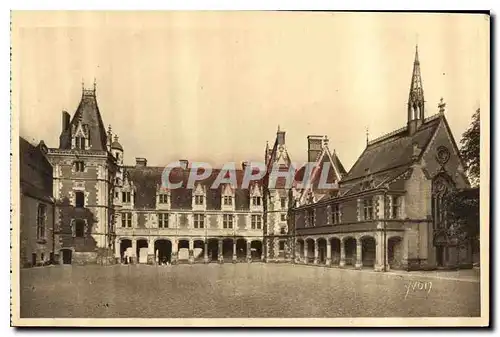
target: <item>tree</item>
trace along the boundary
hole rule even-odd
[[[460,152],[463,160],[466,167],[465,168],[467,172],[472,185],[477,186],[479,185],[480,175],[480,109],[478,108],[474,114],[472,118],[472,122],[468,129],[463,133],[462,138],[460,142],[462,146]]]

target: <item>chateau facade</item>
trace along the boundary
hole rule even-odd
[[[70,264],[131,262],[154,264],[167,262],[171,263],[250,262],[254,261],[303,263],[319,265],[360,268],[364,266],[380,270],[395,268],[432,268],[469,264],[470,247],[457,247],[446,234],[446,223],[441,204],[443,191],[453,188],[465,188],[469,185],[459,153],[444,114],[444,103],[440,104],[438,113],[426,119],[418,50],[416,51],[409,96],[406,126],[370,142],[351,169],[346,171],[335,151],[331,151],[326,136],[308,136],[307,141],[308,162],[315,163],[309,186],[296,184],[306,176],[304,169],[298,170],[288,185],[285,173],[272,182],[271,168],[276,167],[284,173],[294,169],[286,146],[285,133],[279,127],[272,147],[266,146],[263,158],[267,169],[264,177],[246,187],[241,184],[245,170],[251,163],[244,162],[235,171],[237,186],[226,184],[211,188],[222,169],[215,170],[187,189],[190,173],[199,171],[186,160],[180,160],[179,165],[170,172],[170,179],[180,184],[182,188],[168,189],[163,183],[165,167],[147,166],[147,158],[137,158],[134,166],[123,165],[126,151],[110,127],[106,130],[98,107],[95,87],[83,90],[80,102],[73,117],[63,111],[59,148],[46,148],[42,153],[52,173],[52,195],[43,199],[53,208],[53,217],[43,222],[47,233],[51,233],[51,247],[45,246],[42,260],[49,256],[54,263]],[[21,259],[28,265],[33,261],[31,238],[21,240]],[[21,230],[34,227],[32,217],[24,216],[21,220]],[[326,182],[330,187],[326,188],[319,181]]]
[[[314,200],[314,191],[293,210],[294,242],[295,259],[297,263],[308,263],[320,265],[361,268],[366,267],[381,271],[393,268],[416,269],[426,269],[458,267],[472,267],[472,252],[470,242],[467,246],[458,245],[447,233],[448,225],[442,203],[444,193],[452,189],[462,189],[470,187],[459,151],[450,129],[444,113],[445,104],[441,101],[438,113],[425,119],[425,103],[417,48],[415,58],[408,101],[407,126],[366,143],[366,148],[349,171],[340,181],[338,194],[333,197]]]

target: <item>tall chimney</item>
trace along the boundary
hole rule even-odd
[[[68,112],[66,111],[62,111],[62,132],[66,131],[69,127],[70,121],[70,116]]]
[[[147,165],[147,159],[145,158],[136,157],[136,167],[146,167]]]
[[[319,136],[313,136],[311,135],[307,137],[308,141],[308,162],[316,162],[322,150],[322,145],[324,138],[325,137]]]

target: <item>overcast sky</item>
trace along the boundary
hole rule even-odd
[[[66,110],[73,115],[79,103],[83,78],[88,88],[97,78],[97,99],[105,125],[111,124],[125,150],[125,164],[133,164],[136,157],[146,157],[149,165],[162,166],[174,160],[207,161],[217,166],[227,161],[263,160],[266,139],[272,146],[278,125],[285,131],[288,151],[293,161],[306,161],[307,135],[329,135],[331,151],[335,150],[348,170],[366,146],[366,127],[372,139],[404,126],[407,118],[407,102],[416,44],[418,41],[427,117],[436,113],[441,95],[447,104],[446,116],[458,143],[476,108],[490,104],[482,100],[489,85],[485,72],[489,59],[489,21],[482,15],[407,14],[292,12],[61,12],[57,13],[15,13],[13,32],[13,112],[19,112],[19,135],[36,140],[43,139],[49,147],[57,147],[61,128],[61,111]]]

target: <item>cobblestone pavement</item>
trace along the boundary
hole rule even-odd
[[[90,266],[56,266],[21,270],[21,317],[100,318],[105,317],[166,318],[263,317],[349,317],[480,316],[480,286],[479,281],[447,279],[398,273],[385,273],[283,264],[256,264],[247,264],[155,266],[142,265]]]

